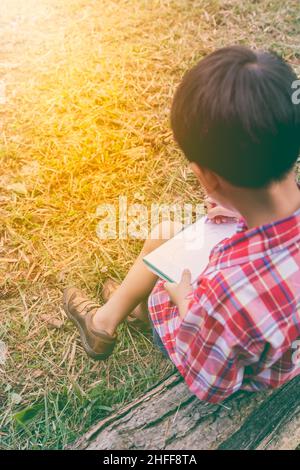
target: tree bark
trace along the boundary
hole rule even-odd
[[[239,392],[220,404],[215,405],[202,402],[190,393],[182,378],[173,374],[147,392],[144,396],[126,405],[94,426],[68,448],[75,449],[100,449],[104,450],[129,449],[161,450],[166,449],[190,450],[203,449],[296,449],[300,444],[300,376],[278,390],[256,393]]]

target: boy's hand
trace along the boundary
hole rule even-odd
[[[172,301],[178,308],[180,317],[183,318],[187,312],[187,310],[190,300],[187,296],[192,293],[193,289],[191,283],[191,274],[189,270],[185,269],[182,274],[181,280],[178,284],[169,282],[165,282],[164,286],[170,297]]]
[[[207,212],[207,217],[212,221],[217,224],[229,222],[234,222],[241,217],[239,213],[235,211],[232,211],[223,207],[223,206],[217,204],[213,199],[208,197],[205,202],[206,202]]]

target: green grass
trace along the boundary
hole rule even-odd
[[[116,203],[120,195],[126,195],[129,202],[200,202],[202,194],[173,141],[169,125],[169,110],[174,90],[185,70],[206,54],[221,46],[236,43],[273,49],[283,54],[300,72],[299,0],[222,1],[212,0],[70,0],[63,2],[56,0],[3,0],[0,7],[0,79],[7,84],[7,105],[0,105],[0,309],[0,337],[9,347],[9,357],[4,366],[0,366],[0,447],[20,449],[61,448],[81,434],[92,424],[122,404],[136,397],[171,371],[171,367],[153,347],[150,338],[125,326],[120,327],[117,351],[106,363],[94,363],[85,356],[73,327],[66,320],[61,307],[61,293],[64,287],[73,283],[83,288],[93,297],[98,297],[105,277],[122,279],[140,248],[142,242],[133,240],[99,240],[96,235],[96,207],[102,203]],[[23,186],[16,191],[16,182]]]

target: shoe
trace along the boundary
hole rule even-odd
[[[116,343],[117,335],[111,335],[105,331],[101,331],[95,330],[92,320],[97,310],[101,306],[90,300],[88,298],[81,290],[74,287],[65,288],[63,295],[63,307],[68,317],[75,325],[79,331],[83,347],[88,356],[95,360],[103,360],[109,357],[112,353]]]

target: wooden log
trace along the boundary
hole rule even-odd
[[[300,422],[300,376],[296,378],[274,392],[256,409],[248,416],[238,431],[231,436],[218,447],[221,449],[246,449],[250,450],[255,449],[293,449],[298,447],[300,443],[300,429],[298,426]]]
[[[300,430],[298,426],[300,422],[300,376],[283,387],[273,392],[254,393],[238,392],[218,406],[202,402],[190,393],[182,379],[177,374],[173,374],[148,391],[145,395],[121,408],[116,412],[94,426],[68,448],[75,449],[100,449],[104,450],[131,449],[159,450],[164,449],[192,450],[199,449],[268,449],[277,448],[294,449],[300,445]]]

